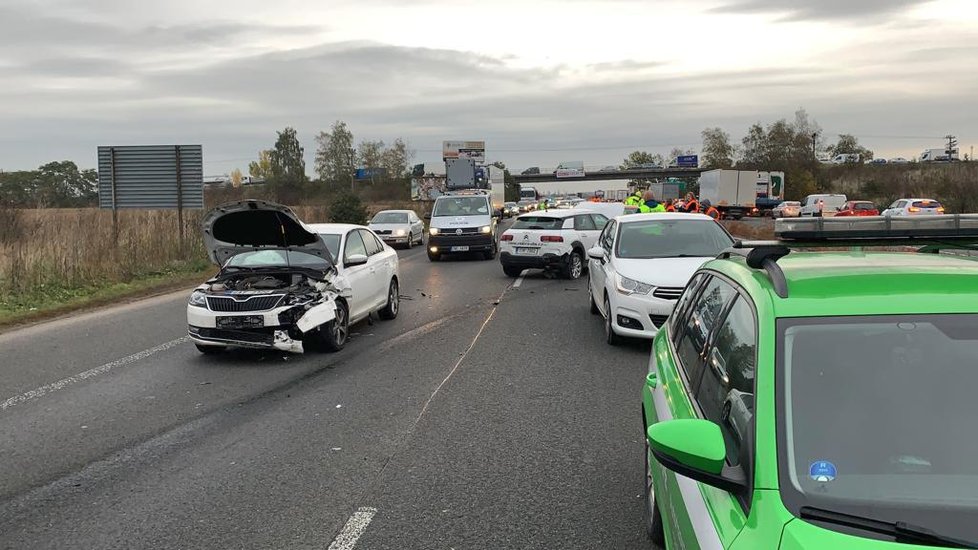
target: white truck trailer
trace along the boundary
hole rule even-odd
[[[757,197],[758,171],[722,170],[718,169],[704,172],[700,175],[699,182],[700,189],[699,196],[699,201],[709,200],[712,206],[718,209],[724,218],[740,219],[753,211]]]

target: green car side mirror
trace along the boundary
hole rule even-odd
[[[679,474],[726,491],[738,493],[747,488],[742,469],[727,467],[725,462],[726,450],[724,439],[719,426],[711,421],[696,419],[680,419],[659,422],[649,427],[647,433],[650,449],[657,460],[665,467]]]

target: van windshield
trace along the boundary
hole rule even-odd
[[[479,196],[471,197],[442,197],[437,200],[433,210],[432,217],[466,216],[483,215],[489,215],[488,203],[485,197]]]

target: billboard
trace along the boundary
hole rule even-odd
[[[469,159],[474,160],[477,164],[481,164],[485,163],[485,141],[443,141],[443,160],[454,159]]]
[[[124,208],[147,209],[183,209],[204,207],[203,188],[202,145],[159,145],[155,146],[99,146],[97,150],[98,164],[98,189],[99,207],[114,210]]]
[[[698,155],[681,155],[676,158],[676,167],[694,168],[698,168]]]
[[[577,178],[586,177],[583,161],[566,161],[559,164],[554,174],[558,179],[569,178]]]

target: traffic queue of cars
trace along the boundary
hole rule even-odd
[[[806,197],[804,201],[783,201],[772,210],[771,216],[776,219],[780,218],[809,217],[885,216],[932,215],[944,214],[945,210],[939,201],[925,198],[912,198],[898,199],[881,212],[875,204],[869,201],[855,200],[848,200],[845,194],[813,194]]]
[[[748,242],[735,240],[716,221],[699,214],[636,214],[613,216],[598,233],[596,246],[587,249],[588,299],[591,313],[604,317],[606,341],[613,344],[625,336],[653,340],[648,373],[641,390],[645,470],[645,528],[655,548],[796,549],[850,548],[874,550],[945,547],[978,549],[978,464],[972,459],[978,451],[974,430],[978,416],[969,392],[978,382],[978,286],[978,263],[968,256],[935,254],[943,248],[978,249],[978,215],[917,217],[895,230],[888,219],[862,213],[872,210],[862,201],[843,201],[842,215],[823,219],[781,219],[776,222],[778,241]],[[579,276],[576,258],[592,237],[596,213],[558,211],[522,215],[514,228],[503,233],[507,256],[500,258],[507,275],[549,253],[549,264],[570,278]],[[922,253],[867,252],[863,249],[896,245],[917,245]],[[848,248],[850,252],[804,252],[817,247]],[[873,350],[854,359],[852,350]],[[907,209],[923,199],[905,199]]]

